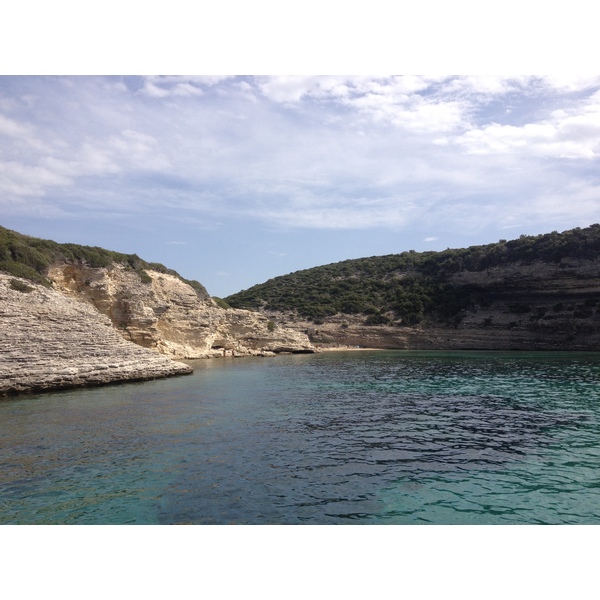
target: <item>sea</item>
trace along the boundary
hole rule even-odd
[[[600,524],[600,353],[553,352],[361,351],[190,361],[194,375],[159,380],[4,399],[0,401],[0,524],[199,525],[483,525]]]

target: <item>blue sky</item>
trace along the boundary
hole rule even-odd
[[[600,221],[600,76],[280,76],[0,76],[0,224],[29,235],[109,248],[160,262],[205,285],[212,295],[225,296],[280,274],[346,259],[415,250],[439,250],[588,225]]]

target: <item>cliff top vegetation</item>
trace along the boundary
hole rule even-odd
[[[203,298],[207,298],[208,294],[205,288],[197,281],[184,279],[175,271],[170,269],[159,263],[150,263],[142,259],[135,254],[125,254],[107,250],[100,248],[68,243],[62,244],[53,241],[27,236],[0,226],[0,270],[14,276],[23,278],[49,287],[51,283],[46,277],[48,269],[55,264],[63,263],[84,265],[94,268],[109,267],[114,263],[120,264],[136,272],[142,281],[148,283],[151,279],[145,270],[151,270],[175,276],[195,289],[196,293]]]

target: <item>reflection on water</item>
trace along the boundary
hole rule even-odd
[[[287,356],[277,358],[197,361],[195,376],[4,401],[0,403],[0,523],[259,523],[263,524],[340,523],[600,523],[600,427],[600,354],[477,353],[409,352],[396,351]]]

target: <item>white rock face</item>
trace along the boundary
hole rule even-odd
[[[150,379],[191,372],[191,367],[171,359],[190,359],[232,355],[271,355],[282,352],[315,352],[306,334],[277,326],[264,316],[250,311],[220,308],[211,298],[198,295],[192,287],[174,276],[148,270],[149,282],[143,283],[136,272],[117,264],[107,268],[92,268],[66,264],[53,267],[47,275],[55,283],[52,289],[0,273],[0,395],[49,390],[122,381]]]
[[[126,339],[174,358],[191,359],[222,356],[224,352],[240,355],[267,355],[280,352],[314,352],[315,348],[304,333],[276,326],[267,317],[251,311],[221,308],[212,299],[199,297],[191,286],[174,276],[154,271],[146,271],[152,280],[144,284],[137,273],[120,265],[115,265],[110,268],[92,268],[70,265],[60,265],[51,269],[48,276],[54,281],[56,289],[75,298],[86,301],[109,318],[116,329]]]
[[[57,291],[0,273],[0,395],[42,391],[82,386],[97,385],[121,381],[142,380],[191,373],[189,366],[127,341],[117,333],[110,320],[87,303],[67,296]]]

